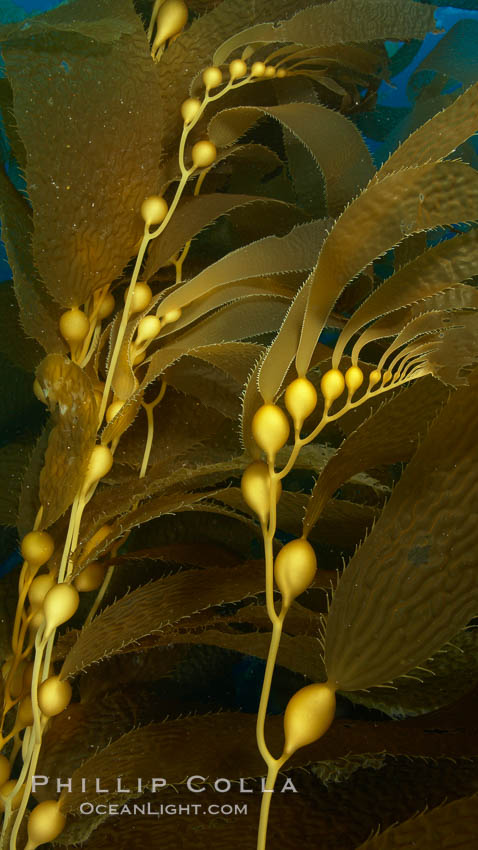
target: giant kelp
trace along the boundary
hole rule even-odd
[[[108,809],[77,814],[85,796],[78,783],[100,777],[108,791],[89,791],[89,803],[152,804],[152,780],[161,762],[165,799],[193,773],[245,781],[268,770],[257,847],[264,850],[270,793],[283,766],[307,799],[273,806],[270,840],[297,846],[296,816],[325,847],[396,847],[433,829],[445,841],[459,812],[462,843],[473,833],[475,785],[470,770],[442,769],[442,793],[434,765],[420,767],[430,793],[398,801],[383,791],[384,783],[410,782],[403,758],[473,758],[461,730],[476,697],[476,640],[469,626],[478,609],[475,572],[477,461],[474,435],[478,350],[476,289],[478,181],[467,141],[478,129],[478,84],[441,94],[449,81],[446,41],[435,57],[441,81],[426,80],[421,98],[427,109],[403,116],[401,142],[377,171],[360,131],[391,68],[383,40],[418,41],[433,27],[433,9],[422,3],[340,0],[329,3],[191,3],[189,18],[183,0],[154,3],[78,0],[1,32],[6,77],[1,93],[5,132],[25,186],[3,174],[2,225],[14,282],[5,298],[3,349],[23,375],[35,373],[34,392],[47,409],[15,443],[0,454],[3,475],[24,473],[21,486],[1,505],[4,524],[18,523],[23,561],[19,577],[5,578],[8,627],[2,637],[4,707],[0,794],[5,806],[2,847],[28,846],[49,842],[98,848],[115,841],[119,846],[176,845],[179,827],[187,846],[254,846],[257,824],[237,817],[232,826],[208,818],[189,832],[170,820],[105,819]],[[264,674],[257,721],[253,714],[238,657]],[[73,788],[56,796],[52,787],[31,788],[33,775],[73,777]],[[360,816],[359,776],[365,778],[381,810]],[[323,787],[338,781],[335,821],[331,829]],[[265,544],[265,596],[258,532]],[[369,839],[372,830],[403,823]]]

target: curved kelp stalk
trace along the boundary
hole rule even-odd
[[[377,523],[340,577],[322,626],[321,640],[326,682],[304,686],[289,700],[284,717],[283,754],[274,758],[265,742],[265,719],[284,621],[294,600],[311,586],[317,570],[316,554],[308,539],[330,496],[352,472],[345,459],[355,457],[362,469],[394,456],[391,445],[360,440],[359,431],[352,434],[318,477],[305,511],[302,536],[285,544],[274,559],[273,544],[283,480],[292,470],[301,450],[315,440],[328,425],[379,396],[434,374],[454,386],[463,382],[462,370],[478,360],[475,340],[461,358],[451,342],[460,338],[469,320],[476,327],[477,290],[462,283],[476,271],[476,229],[431,248],[388,277],[348,319],[331,354],[331,368],[321,368],[320,392],[307,376],[320,335],[343,288],[373,260],[421,230],[478,218],[478,178],[472,167],[456,162],[419,163],[425,149],[444,156],[464,138],[462,122],[447,121],[447,109],[403,144],[398,154],[402,170],[393,172],[394,156],[336,221],[322,245],[315,268],[297,296],[279,332],[250,381],[257,381],[258,395],[245,391],[243,417],[244,441],[256,456],[242,476],[243,497],[260,521],[264,541],[267,612],[273,628],[257,723],[257,742],[268,769],[257,848],[265,849],[269,808],[278,772],[297,749],[318,740],[335,718],[336,690],[347,692],[382,686],[422,665],[476,615],[478,604],[472,554],[476,542],[473,521],[463,529],[453,520],[453,504],[466,498],[470,517],[477,488],[476,455],[468,405],[475,402],[476,369],[469,378],[470,389],[455,393],[433,424],[401,478]],[[471,88],[450,107],[450,118],[466,114],[466,132],[476,132],[476,112],[470,120],[467,105],[478,97],[478,86]],[[387,338],[379,363],[363,366],[359,360],[367,343]],[[288,443],[291,417],[293,442],[286,464],[276,469],[278,452]],[[344,373],[339,369],[347,343],[356,336],[350,363]],[[304,424],[319,406],[318,423],[303,436]],[[279,614],[274,605],[274,587],[282,594]],[[284,409],[278,401],[285,382]],[[409,168],[403,168],[405,150],[410,158]],[[289,379],[294,358],[297,378]],[[412,612],[419,610],[421,619],[415,621]],[[442,130],[436,143],[437,124]]]

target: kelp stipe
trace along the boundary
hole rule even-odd
[[[322,414],[318,424],[305,437],[301,436],[305,421],[317,406],[317,390],[307,377],[319,335],[343,287],[372,260],[411,234],[453,221],[459,209],[459,219],[478,218],[478,175],[465,164],[440,161],[462,141],[466,133],[476,132],[477,84],[454,102],[446,132],[447,109],[415,132],[385,164],[363,192],[339,217],[324,241],[315,268],[307,282],[307,297],[297,296],[298,309],[291,308],[278,335],[249,381],[257,381],[256,391],[246,392],[243,416],[245,445],[251,445],[250,435],[267,460],[259,477],[255,471],[262,462],[256,459],[243,475],[243,497],[260,519],[265,551],[267,612],[273,628],[257,724],[257,743],[269,771],[262,805],[257,850],[265,850],[269,808],[278,772],[298,748],[314,742],[326,733],[335,716],[335,691],[363,690],[387,684],[423,664],[478,613],[478,591],[473,579],[473,556],[461,550],[461,556],[443,564],[438,524],[420,488],[414,494],[411,484],[417,468],[430,483],[437,474],[450,473],[461,490],[466,462],[451,465],[450,455],[455,438],[451,420],[452,412],[469,394],[452,398],[404,473],[379,521],[340,577],[322,626],[323,662],[328,681],[304,687],[289,700],[284,717],[284,745],[282,755],[274,759],[265,742],[265,719],[284,620],[293,600],[312,584],[317,567],[315,554],[307,539],[334,487],[327,490],[327,467],[317,481],[305,513],[302,538],[286,543],[274,559],[272,544],[277,524],[278,483],[292,470],[302,447],[320,435],[325,426],[378,395],[431,374],[441,376],[448,331],[458,340],[461,331],[460,310],[464,275],[457,274],[444,286],[443,275],[430,278],[425,268],[434,258],[432,249],[405,266],[406,286],[397,289],[401,269],[375,290],[345,324],[320,383]],[[361,350],[370,340],[392,337],[375,369],[367,364],[368,387],[358,360]],[[277,454],[287,443],[290,430],[287,415],[277,403],[294,358],[297,377],[285,386],[284,405],[293,422],[294,444],[285,466],[276,471]],[[418,575],[412,558],[403,556],[416,537],[427,551],[428,571]],[[474,345],[450,364],[457,385],[461,383],[460,369],[477,360]],[[367,323],[367,328],[354,345],[351,364],[344,373],[339,368],[346,344]],[[386,200],[392,183],[396,204],[384,205],[383,217],[375,219],[369,214],[379,196]],[[466,173],[470,181],[468,194],[461,182],[459,193],[443,195],[443,184],[452,186],[455,176]],[[445,454],[434,458],[433,474],[421,460],[429,459],[433,440]],[[478,304],[475,290],[467,287],[465,299],[474,310]],[[282,596],[279,615],[274,603],[274,581]],[[447,246],[458,262],[460,240]],[[453,115],[466,113],[468,124],[452,121]],[[426,597],[430,602],[417,618],[412,617]],[[471,551],[477,535],[470,530],[466,539]],[[469,447],[472,429],[468,425],[463,442]],[[471,488],[476,495],[478,481],[475,467]],[[396,509],[407,507],[405,524]],[[476,383],[476,369],[469,380],[472,388]],[[470,117],[468,102],[476,104]],[[393,534],[394,521],[400,530]]]
[[[369,587],[359,559],[395,521],[398,501],[435,440],[450,443],[450,406],[443,412],[362,548],[339,582],[323,632],[328,681],[300,689],[286,709],[284,754],[273,761],[265,744],[264,725],[270,681],[283,624],[297,597],[317,577],[315,553],[308,539],[329,495],[363,463],[387,462],[414,439],[407,434],[391,443],[372,437],[407,399],[393,391],[432,372],[453,386],[465,381],[460,369],[475,362],[475,291],[463,283],[475,266],[474,230],[415,257],[396,270],[347,321],[319,383],[312,367],[325,356],[315,343],[344,286],[375,258],[415,232],[476,217],[476,174],[462,163],[438,162],[475,130],[476,86],[401,148],[376,175],[362,136],[344,115],[316,102],[296,103],[295,77],[312,79],[329,105],[347,112],[365,86],[371,93],[384,72],[383,52],[369,40],[420,38],[433,24],[432,10],[402,0],[377,16],[379,0],[366,3],[370,19],[353,16],[353,0],[301,9],[302,3],[254,3],[254,10],[230,0],[186,26],[185,5],[178,0],[156,3],[146,33],[130,3],[81,1],[5,33],[4,51],[15,111],[9,117],[14,152],[24,169],[34,215],[4,176],[3,220],[23,327],[48,353],[36,369],[35,394],[50,409],[52,420],[33,453],[20,506],[23,564],[10,658],[5,668],[9,759],[0,763],[5,817],[4,846],[33,848],[49,840],[95,846],[98,819],[74,818],[82,797],[77,787],[51,800],[52,788],[36,789],[37,804],[24,824],[34,769],[48,776],[66,766],[74,784],[82,777],[155,775],[157,754],[167,752],[172,783],[183,783],[187,756],[177,748],[194,739],[198,770],[210,775],[217,757],[229,752],[232,778],[259,774],[261,767],[243,768],[231,743],[231,728],[247,730],[247,717],[222,711],[187,717],[173,705],[173,720],[158,721],[150,691],[142,701],[140,685],[159,665],[163,713],[168,716],[167,678],[180,656],[153,653],[185,641],[265,654],[252,631],[242,637],[224,601],[243,603],[263,588],[257,563],[235,564],[225,546],[188,542],[181,519],[194,509],[252,527],[229,481],[247,467],[234,433],[241,384],[251,374],[244,398],[244,441],[256,459],[243,473],[243,493],[260,518],[266,543],[267,609],[274,628],[258,722],[258,744],[269,759],[269,784],[290,755],[328,729],[333,717],[336,689],[352,691],[403,674],[459,630],[475,604],[474,596],[445,624],[403,658],[403,623],[399,623],[400,646],[385,639],[389,662],[378,656],[370,609],[403,617],[397,584],[378,574],[364,622],[361,608]],[[383,396],[392,400],[354,432],[324,468],[309,501],[301,537],[288,543],[274,559],[275,515],[289,495],[280,484],[323,428]],[[285,149],[293,133],[322,167],[321,219],[313,220],[296,205],[288,182],[277,180],[278,198],[261,195],[262,178],[278,171],[278,152],[242,138],[261,117],[282,122]],[[191,241],[221,216],[248,206],[249,211],[266,205],[271,217],[254,216],[251,243],[249,222],[238,217],[239,247],[224,254],[204,236],[204,258]],[[134,586],[137,567],[149,559],[192,567]],[[463,426],[462,442],[437,474],[452,474],[456,489],[471,433]],[[173,539],[149,537],[142,526],[175,513],[179,518]],[[359,356],[366,343],[393,338],[370,365]],[[278,473],[274,462],[289,438],[291,416],[295,446]],[[364,643],[358,661],[340,639],[344,632]],[[465,390],[453,397],[453,414],[465,425]],[[465,570],[462,583],[445,578],[455,603],[470,577]],[[363,327],[348,364],[342,367],[343,348]],[[34,145],[28,84],[37,92]],[[273,577],[283,596],[281,614],[274,610]],[[59,157],[49,163],[53,119]],[[267,352],[260,339],[283,325]],[[23,751],[18,779],[9,779],[10,767]],[[410,606],[424,588],[410,583]],[[68,622],[77,627],[55,639],[56,630]],[[242,193],[226,191],[235,173]],[[115,674],[130,690],[114,692]],[[374,681],[364,685],[363,657]],[[264,845],[266,818],[261,818],[259,845]],[[101,193],[90,175],[102,173]],[[259,173],[250,180],[248,157]],[[102,676],[107,659],[119,662]],[[474,482],[467,481],[466,497],[474,495]],[[319,410],[320,420],[300,435]],[[344,152],[352,168],[343,173]],[[391,590],[376,602],[385,583]]]
[[[90,581],[72,583],[83,514],[100,481],[109,474],[123,428],[115,432],[106,426],[100,440],[80,462],[70,494],[45,499],[54,485],[51,480],[53,466],[70,447],[61,444],[61,422],[53,431],[40,480],[40,506],[33,531],[28,533],[22,543],[23,564],[12,645],[13,653],[5,681],[6,697],[3,719],[19,700],[12,697],[11,685],[20,663],[30,656],[32,643],[25,645],[26,627],[35,620],[34,659],[30,685],[31,699],[30,715],[24,719],[21,712],[3,745],[22,729],[27,728],[23,745],[23,768],[5,802],[4,837],[10,825],[11,802],[22,791],[19,807],[11,832],[10,847],[15,848],[18,834],[26,809],[48,719],[62,712],[70,702],[72,691],[67,681],[49,675],[56,628],[72,619],[79,605],[78,585],[87,591],[95,588]],[[209,139],[196,141],[190,150],[191,166],[184,163],[187,138],[209,103],[263,75],[256,65],[250,72],[243,60],[233,60],[229,65],[228,80],[220,91],[211,96],[210,89],[220,87],[223,75],[218,67],[208,68],[203,75],[205,93],[202,100],[188,99],[181,109],[184,125],[179,146],[179,168],[181,176],[171,203],[167,204],[163,197],[149,196],[141,205],[144,231],[111,348],[104,385],[96,391],[97,399],[89,389],[96,416],[90,417],[89,441],[94,442],[105,417],[108,425],[115,420],[130,397],[143,389],[139,400],[148,414],[148,435],[139,478],[145,477],[152,444],[153,424],[151,412],[163,397],[166,386],[164,380],[155,402],[146,402],[142,397],[149,380],[141,387],[133,367],[142,365],[147,346],[156,339],[165,325],[176,324],[191,301],[207,292],[209,288],[191,281],[183,287],[180,294],[161,300],[155,313],[134,320],[136,333],[128,338],[126,352],[123,346],[130,316],[150,309],[147,284],[142,283],[135,300],[135,289],[149,242],[161,235],[174,213],[188,180],[200,170],[195,196],[216,158],[216,147]],[[115,306],[107,287],[103,287],[98,297],[86,302],[84,311],[75,307],[62,314],[59,321],[59,332],[69,347],[71,362],[57,355],[50,355],[36,374],[36,394],[53,408],[61,395],[67,419],[72,417],[72,398],[65,391],[64,378],[74,379],[76,368],[85,369],[97,349],[102,323]],[[28,850],[58,837],[66,822],[60,801],[48,800],[38,804],[28,817]],[[53,538],[38,527],[51,524],[72,501],[72,509],[55,583],[39,595],[34,584],[38,570],[51,560],[55,548]],[[159,34],[162,39],[161,44],[180,31],[185,22],[172,1],[159,9],[153,55],[157,59]],[[89,548],[94,550],[113,530],[105,524],[92,537]],[[175,258],[176,284],[181,283],[181,269],[189,247],[189,242],[179,258]],[[103,595],[111,576],[111,567],[101,584],[93,612]],[[27,594],[33,606],[29,614],[24,610]],[[133,510],[139,506],[140,497],[133,501]],[[83,427],[87,423],[82,409]]]

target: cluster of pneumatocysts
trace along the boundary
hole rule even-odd
[[[185,145],[188,135],[200,118],[209,103],[218,99],[232,89],[255,81],[286,77],[288,70],[262,61],[252,61],[249,66],[244,58],[235,58],[228,64],[227,70],[217,66],[207,67],[201,74],[205,91],[202,100],[192,95],[183,102],[180,108],[183,125],[183,133],[179,149],[180,166],[182,177],[171,206],[160,195],[150,195],[141,204],[141,214],[146,227],[142,250],[165,229],[178,203],[188,178],[198,170],[203,176],[217,159],[216,145],[209,139],[198,139],[190,149],[191,166],[187,168],[184,162]],[[84,367],[94,353],[102,320],[110,316],[115,308],[115,299],[107,286],[94,293],[82,307],[78,305],[70,308],[61,315],[59,323],[60,334],[68,345],[73,361]],[[109,391],[127,321],[131,315],[145,312],[153,297],[149,285],[134,278],[125,294],[126,303],[122,322],[118,333],[110,366],[111,378],[105,392],[105,385],[98,382],[95,393],[100,411],[100,425],[106,412],[107,423],[118,413],[125,399],[109,399]],[[156,0],[153,8],[148,35],[149,40],[155,34],[152,44],[152,56],[158,61],[166,44],[181,33],[188,19],[188,10],[184,0]],[[139,321],[131,346],[129,361],[134,369],[144,362],[148,345],[156,339],[164,326],[178,320],[182,308],[169,308],[165,315],[144,315]],[[34,392],[41,401],[46,402],[40,383],[35,381]],[[253,48],[244,50],[243,56],[249,56]]]
[[[14,834],[25,811],[42,736],[48,720],[66,710],[72,698],[71,684],[51,671],[51,650],[56,629],[74,616],[79,604],[79,594],[102,588],[107,568],[95,559],[73,576],[71,556],[76,548],[83,509],[98,483],[110,471],[114,454],[108,446],[96,444],[72,510],[69,537],[63,551],[59,568],[48,567],[54,551],[54,539],[45,531],[34,530],[24,537],[21,548],[24,561],[20,579],[20,591],[12,643],[13,654],[4,667],[6,698],[4,716],[16,706],[16,721],[3,743],[16,736],[12,762],[20,745],[19,733],[24,732],[22,746],[24,762],[19,780],[10,779],[10,760],[0,755],[0,807],[9,812],[20,807],[20,819],[15,822]],[[171,204],[158,194],[147,197],[140,207],[145,229],[131,283],[125,294],[125,303],[105,383],[94,387],[100,413],[98,427],[102,426],[103,414],[108,424],[120,411],[126,401],[109,394],[128,320],[133,316],[139,316],[130,344],[129,359],[133,369],[144,361],[147,348],[166,326],[179,321],[183,308],[172,304],[148,313],[154,296],[148,283],[138,280],[146,246],[165,229],[191,176],[198,172],[197,192],[207,172],[217,159],[217,148],[209,138],[196,139],[186,153],[186,140],[209,104],[235,88],[255,81],[286,77],[288,70],[260,61],[245,62],[251,51],[246,50],[241,59],[233,59],[226,68],[211,66],[202,71],[203,97],[189,96],[179,108],[184,127],[179,148],[180,181]],[[265,404],[257,411],[252,424],[253,436],[268,461],[256,460],[245,471],[241,484],[245,499],[259,517],[265,535],[274,536],[275,524],[271,519],[281,494],[281,474],[273,472],[276,454],[288,441],[290,428],[286,413],[277,405]],[[330,683],[305,687],[290,700],[285,716],[285,744],[283,758],[321,735],[333,719],[336,692]],[[115,310],[115,299],[108,286],[94,292],[84,305],[72,306],[61,315],[58,328],[70,351],[71,359],[83,369],[96,351],[102,322]],[[283,546],[273,565],[274,580],[281,593],[284,613],[313,580],[317,566],[313,548],[304,536]],[[153,58],[158,61],[165,46],[182,31],[189,16],[184,0],[155,0],[148,34]],[[35,807],[28,816],[28,850],[55,839],[65,827],[65,817],[57,800],[46,800]],[[301,428],[317,405],[317,393],[312,383],[302,376],[286,387],[285,406],[291,418],[298,444]],[[324,416],[347,385],[350,399],[363,382],[362,370],[353,365],[344,376],[335,368],[322,377],[321,388],[324,399]],[[110,534],[111,527],[106,525],[99,529],[82,551],[82,560]],[[37,379],[33,391],[43,402],[47,400]],[[369,390],[381,380],[381,374],[370,374]],[[185,164],[185,155],[190,157],[191,165]]]
[[[95,292],[88,300],[82,310],[79,306],[73,307],[63,313],[60,318],[59,323],[60,334],[67,343],[73,360],[84,367],[94,351],[95,333],[100,329],[102,320],[109,317],[115,308],[115,298],[106,286]]]
[[[381,388],[397,384],[392,373],[388,370],[382,373],[379,369],[372,370],[368,377],[368,389],[354,402],[353,397],[364,382],[364,374],[358,365],[352,365],[343,373],[337,368],[330,369],[321,377],[320,388],[323,398],[323,415],[321,421],[315,430],[305,438],[299,438],[305,420],[316,410],[318,399],[317,391],[311,381],[304,377],[298,377],[287,386],[284,396],[284,404],[293,422],[296,442],[302,446],[314,439],[326,423],[341,416],[349,409],[361,403],[376,390],[381,382]],[[257,445],[266,455],[269,462],[273,461],[278,451],[286,445],[290,432],[290,426],[286,413],[277,404],[265,403],[258,409],[253,418],[251,427],[253,436]],[[330,414],[331,407],[343,394],[347,389],[347,396],[344,406],[336,413]]]
[[[81,592],[95,590],[102,584],[105,566],[94,560],[71,581],[71,565],[65,556],[66,548],[59,569],[50,564],[55,548],[54,540],[47,531],[33,530],[22,539],[21,552],[24,559],[19,585],[20,590],[12,640],[13,653],[3,669],[6,696],[2,725],[9,710],[16,707],[16,718],[10,733],[2,739],[2,745],[15,736],[17,743],[12,752],[12,763],[20,745],[23,753],[23,766],[18,780],[10,779],[10,762],[3,755],[0,760],[0,804],[8,818],[12,811],[19,810],[13,829],[14,842],[29,797],[32,776],[35,770],[44,731],[49,719],[65,711],[72,698],[72,687],[68,681],[51,672],[51,649],[56,629],[70,620],[77,611]],[[66,819],[57,800],[48,800],[37,805],[28,815],[28,841],[25,850],[32,850],[41,844],[55,839],[64,828]],[[82,485],[78,505],[84,504],[100,479],[104,477],[111,467],[113,460],[110,448],[96,444],[91,454]],[[84,550],[84,558],[110,533],[110,526],[105,526],[98,530]],[[81,510],[72,526],[79,525]],[[17,736],[24,731],[23,743]],[[28,660],[33,648],[33,661]]]
[[[49,657],[42,679],[40,668],[45,648],[56,628],[71,619],[78,607],[79,597],[77,589],[67,582],[57,583],[53,569],[49,569],[48,564],[54,552],[54,540],[48,532],[35,530],[26,534],[22,541],[21,550],[24,561],[20,579],[20,595],[12,642],[13,653],[3,670],[6,696],[2,727],[7,713],[13,707],[17,706],[16,719],[11,732],[3,739],[3,743],[25,731],[23,743],[24,766],[19,780],[10,779],[11,762],[4,756],[0,756],[0,807],[7,813],[20,807],[29,795],[29,782],[25,782],[32,753],[37,741],[37,728],[41,734],[48,719],[64,711],[71,701],[72,691],[70,683],[57,675],[49,675],[50,662]],[[55,839],[64,827],[65,819],[57,801],[49,800],[38,805],[29,813],[27,850],[32,850],[41,844]],[[35,643],[35,662],[27,662],[33,643]],[[25,648],[26,626],[32,634]],[[30,607],[23,609],[27,599]]]
[[[6,699],[3,720],[10,709],[16,708],[16,718],[10,733],[1,740],[3,745],[14,736],[17,742],[12,753],[12,763],[20,745],[23,753],[23,767],[18,780],[10,779],[10,762],[3,755],[0,762],[0,806],[4,807],[7,818],[16,808],[20,808],[13,829],[14,843],[27,802],[43,733],[48,720],[66,710],[72,698],[71,683],[50,672],[52,643],[56,629],[71,619],[79,606],[79,594],[104,587],[106,569],[104,563],[94,560],[81,567],[91,551],[109,535],[111,527],[106,525],[99,529],[84,547],[77,575],[73,577],[72,555],[77,545],[82,513],[98,482],[108,474],[113,462],[113,450],[106,445],[97,444],[93,449],[71,513],[69,535],[63,551],[59,568],[47,567],[54,550],[53,538],[45,531],[31,531],[22,541],[23,565],[20,582],[20,591],[12,644],[13,654],[3,669],[6,680]],[[115,306],[114,297],[106,287],[93,293],[82,308],[75,306],[63,313],[59,323],[60,334],[68,345],[72,361],[85,368],[96,347],[102,320],[111,315]],[[130,344],[130,361],[134,367],[143,361],[147,347],[158,335],[163,327],[180,320],[182,309],[170,304],[167,310],[158,309],[156,315],[147,315],[153,296],[148,284],[135,278],[126,293],[122,321],[124,326],[129,317],[141,314]],[[28,850],[55,839],[64,828],[65,818],[57,801],[49,800],[35,806],[28,818]],[[145,244],[165,226],[173,211],[162,196],[150,196],[142,203],[141,212],[145,225]],[[94,389],[100,414],[98,428],[102,425],[103,413],[108,424],[121,409],[125,400],[115,398],[108,404],[112,377],[116,361],[112,357],[106,383],[98,382]],[[203,139],[192,147],[193,168],[209,168],[216,156],[215,146]],[[34,383],[34,392],[43,403],[48,402],[37,378]],[[122,342],[119,332],[115,343],[117,352]],[[28,661],[33,649],[34,661]],[[18,738],[24,732],[23,744]]]
[[[26,613],[19,611],[20,619],[25,618],[30,628],[37,636],[35,643],[36,657],[34,662],[26,663],[25,658],[31,650],[31,642],[24,651],[22,641],[13,642],[13,655],[3,672],[6,677],[7,709],[17,705],[17,715],[13,729],[3,742],[25,730],[30,730],[30,737],[24,740],[24,756],[32,752],[32,743],[36,743],[35,710],[37,705],[40,736],[48,719],[61,713],[69,706],[72,696],[72,686],[58,675],[48,675],[40,682],[39,671],[44,651],[57,628],[70,620],[77,610],[79,603],[79,591],[95,590],[101,582],[104,569],[98,562],[91,562],[73,583],[63,582],[57,583],[53,571],[39,572],[42,568],[48,569],[48,563],[54,551],[54,541],[46,531],[32,531],[23,538],[21,551],[25,560],[22,572],[23,598],[28,597],[30,608]],[[61,810],[59,801],[47,800],[36,806],[30,813],[28,819],[28,841],[25,850],[32,850],[41,844],[54,840],[65,827],[66,817]],[[24,781],[28,768],[28,757],[25,761],[20,780],[10,779],[10,761],[4,756],[0,756],[0,810],[13,811],[19,808],[25,795],[29,797],[29,786]],[[91,550],[111,531],[109,526],[99,530],[89,543]],[[100,471],[97,457],[87,482],[90,486]]]
[[[190,153],[192,164],[190,168],[186,168],[183,158],[185,145],[187,137],[199,120],[208,104],[218,99],[232,89],[260,79],[271,79],[275,77],[284,77],[287,73],[285,69],[278,69],[261,61],[253,62],[249,68],[244,59],[234,59],[229,64],[226,72],[218,66],[209,66],[202,73],[202,81],[205,90],[202,100],[195,96],[188,97],[182,104],[180,108],[181,117],[183,121],[183,132],[179,152],[181,173],[189,177],[194,171],[208,169],[213,165],[217,157],[216,145],[209,139],[200,139],[192,145]],[[160,224],[168,213],[163,198],[155,197],[146,200],[142,210],[143,217],[148,223],[147,206],[149,205],[154,218],[149,219],[149,224]],[[165,3],[161,8],[160,13],[165,10]]]
[[[12,640],[12,655],[3,668],[6,695],[2,724],[10,710],[16,709],[16,719],[2,744],[14,738],[15,742],[10,759],[0,755],[0,808],[4,808],[7,821],[12,811],[19,810],[12,832],[13,847],[26,808],[43,734],[49,719],[66,710],[72,698],[72,685],[51,670],[51,655],[56,629],[70,620],[78,609],[80,593],[104,588],[106,566],[96,559],[81,566],[109,534],[112,528],[106,525],[99,529],[83,548],[75,576],[72,557],[78,542],[82,513],[97,484],[112,468],[114,447],[99,444],[94,447],[83,479],[72,507],[69,530],[59,566],[53,565],[54,541],[48,532],[35,529],[23,538],[21,549],[24,560],[19,583],[19,597]],[[286,71],[256,60],[248,66],[244,59],[233,59],[226,68],[207,67],[202,74],[203,98],[191,96],[180,107],[183,129],[179,151],[181,178],[172,202],[158,195],[151,195],[143,201],[140,211],[144,224],[144,233],[131,283],[125,293],[125,300],[105,383],[97,379],[94,390],[99,412],[98,429],[118,415],[126,400],[110,394],[120,351],[130,317],[137,316],[137,323],[129,343],[129,362],[134,369],[144,361],[148,347],[165,326],[178,322],[183,308],[170,302],[150,313],[153,295],[149,284],[138,279],[146,248],[166,227],[179,201],[187,181],[198,171],[197,193],[207,172],[217,159],[217,148],[209,138],[198,138],[185,151],[188,136],[201,117],[207,105],[232,89],[257,80],[286,77]],[[72,361],[84,369],[97,350],[103,321],[112,315],[117,302],[108,285],[93,292],[84,304],[71,305],[59,318],[59,332],[68,347]],[[155,0],[149,31],[153,58],[158,61],[165,46],[181,32],[188,20],[188,9],[183,0]],[[55,839],[65,827],[65,817],[57,800],[47,800],[36,806],[28,815],[28,850]],[[286,600],[294,598],[300,590],[297,580],[290,582],[287,552],[302,573],[301,584],[312,567],[308,542],[304,540],[286,546],[276,564],[276,580]],[[270,500],[270,478],[267,466],[258,460],[246,473],[244,481],[249,480],[254,503],[263,523],[267,522]],[[11,779],[11,766],[21,746],[24,764],[18,779]],[[44,404],[48,401],[39,380],[35,378],[34,393]],[[279,480],[275,486],[275,499],[280,498],[281,486]],[[277,446],[285,444],[278,425]],[[188,253],[187,244],[180,260]]]
[[[315,577],[317,566],[316,555],[304,532],[302,537],[286,543],[274,558],[272,543],[276,527],[276,506],[281,496],[281,479],[292,469],[301,447],[312,441],[327,423],[335,420],[349,410],[381,391],[397,385],[403,380],[401,375],[375,369],[368,375],[368,384],[358,398],[354,396],[364,384],[364,374],[355,363],[343,373],[338,368],[331,368],[321,377],[320,390],[323,401],[322,415],[319,422],[307,436],[300,437],[305,422],[318,406],[318,393],[313,383],[305,377],[298,377],[287,386],[284,396],[285,409],[271,402],[264,403],[256,412],[251,423],[252,435],[257,446],[265,455],[266,460],[255,459],[244,471],[241,484],[244,500],[256,514],[261,524],[264,540],[266,568],[266,589],[267,609],[273,625],[273,632],[258,717],[258,742],[269,769],[267,790],[272,790],[278,770],[297,749],[318,740],[328,729],[334,718],[336,702],[336,683],[330,681],[309,685],[298,691],[289,701],[284,716],[284,748],[280,759],[273,758],[264,742],[264,725],[273,669],[278,649],[283,621],[293,601],[310,587]],[[275,471],[276,454],[287,444],[291,430],[290,419],[294,429],[294,445],[288,461],[281,471]],[[259,831],[259,850],[264,849],[268,807],[265,799],[261,813],[261,825]],[[274,582],[281,594],[281,613],[277,614],[273,601]],[[338,410],[332,406],[344,395],[344,403]]]
[[[202,73],[202,80],[205,90],[202,100],[194,96],[188,97],[182,104],[180,110],[184,126],[182,142],[180,146],[180,159],[184,148],[184,144],[187,136],[198,121],[209,103],[218,99],[231,90],[252,82],[262,79],[283,78],[288,73],[282,68],[278,69],[261,61],[254,61],[249,68],[244,59],[233,59],[229,64],[226,72],[218,66],[209,66]],[[203,139],[196,142],[191,148],[192,170],[209,168],[215,161],[217,156],[217,151],[213,142],[208,139]],[[184,163],[180,161],[181,171],[185,170]]]
[[[205,90],[202,100],[192,96],[186,99],[180,107],[183,129],[179,151],[179,163],[182,176],[171,205],[161,195],[152,195],[144,199],[140,211],[146,228],[137,261],[138,271],[148,243],[163,232],[176,208],[187,181],[195,172],[199,172],[198,190],[207,171],[217,159],[216,145],[209,139],[199,139],[192,144],[190,151],[191,166],[187,167],[184,160],[187,138],[209,103],[219,98],[232,89],[257,80],[286,77],[287,71],[259,61],[252,62],[249,68],[244,59],[234,59],[229,64],[226,72],[218,66],[210,66],[203,71],[202,80]],[[83,308],[76,306],[63,313],[60,319],[60,333],[68,344],[72,359],[84,367],[92,355],[102,320],[114,312],[115,298],[106,288],[93,294]],[[124,398],[109,398],[109,392],[128,319],[135,314],[146,313],[152,300],[152,292],[147,282],[138,281],[136,271],[129,287],[125,293],[125,307],[110,363],[110,372],[106,384],[98,383],[95,393],[100,411],[100,425],[105,414],[107,424],[117,415],[124,403]],[[156,31],[151,53],[158,59],[165,44],[181,32],[187,20],[187,8],[183,0],[157,0],[153,9],[149,33],[150,39],[155,27]],[[170,306],[163,315],[157,307],[156,314],[144,315],[140,318],[130,345],[129,362],[134,369],[144,362],[148,347],[166,325],[176,322],[181,316],[182,308]],[[41,400],[46,401],[37,380],[33,390]],[[177,267],[181,265],[188,250],[187,246]]]

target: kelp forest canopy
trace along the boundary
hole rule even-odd
[[[0,850],[58,845],[95,850],[151,847],[220,850],[313,847],[335,850],[474,848],[477,834],[478,694],[477,583],[478,418],[478,1],[456,0],[454,20],[444,2],[413,0],[74,0],[24,19],[7,5],[0,32],[3,74],[0,78],[0,219],[8,273],[0,286],[1,441],[0,446],[0,702],[0,808],[3,812]]]

